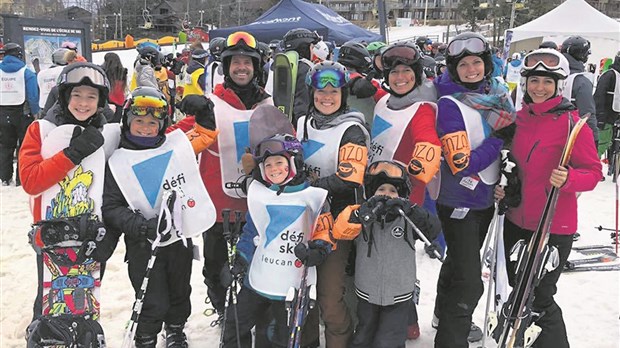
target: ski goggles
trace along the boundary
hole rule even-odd
[[[226,41],[226,47],[231,47],[240,44],[243,40],[243,44],[248,47],[253,49],[257,49],[257,42],[254,36],[246,32],[242,31],[238,31],[229,35]]]
[[[253,155],[256,160],[260,161],[269,156],[274,155],[280,155],[289,154],[292,152],[297,152],[301,153],[303,149],[301,145],[294,137],[290,136],[286,136],[284,141],[277,139],[270,139],[264,140],[257,145],[254,151]]]
[[[129,107],[129,111],[136,116],[144,116],[151,115],[155,118],[161,120],[165,119],[168,114],[168,105],[166,101],[162,99],[154,97],[148,96],[139,96],[132,99],[131,104]]]
[[[58,80],[58,84],[66,84],[77,85],[82,84],[84,79],[88,79],[91,85],[95,86],[104,87],[109,89],[109,83],[107,77],[103,73],[96,69],[91,66],[85,65],[70,70],[65,73],[61,73]]]
[[[405,65],[410,66],[418,62],[420,56],[418,52],[414,47],[407,45],[396,45],[387,48],[381,55],[381,59],[383,67],[388,70],[393,69],[396,65],[401,64]]]
[[[534,53],[527,55],[524,59],[524,65],[525,69],[530,70],[534,70],[541,65],[545,67],[546,69],[551,71],[560,69],[560,57],[554,54],[545,52],[539,53]]]
[[[394,162],[384,161],[378,161],[371,164],[366,171],[367,175],[373,176],[378,175],[382,173],[389,178],[400,179],[406,177],[405,168],[401,166]]]
[[[341,88],[345,86],[349,81],[350,77],[348,71],[342,71],[334,69],[325,69],[316,71],[313,75],[307,75],[307,84],[314,88],[319,89],[324,89],[329,84],[336,88]]]
[[[482,53],[487,50],[487,43],[482,39],[478,37],[470,37],[470,38],[454,40],[449,43],[447,47],[447,52],[449,56],[456,56],[460,55],[465,52],[472,54],[478,54]]]

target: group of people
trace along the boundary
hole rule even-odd
[[[203,231],[203,273],[209,300],[218,316],[224,347],[251,347],[255,328],[255,347],[286,347],[290,333],[286,299],[289,288],[299,286],[301,278],[316,291],[316,306],[309,309],[302,328],[301,347],[319,347],[319,316],[324,322],[326,347],[404,347],[407,339],[420,336],[416,304],[416,239],[436,240],[442,233],[447,247],[438,280],[433,322],[436,348],[468,347],[474,311],[483,292],[480,253],[498,201],[513,195],[504,228],[506,262],[511,285],[516,277],[509,250],[520,239],[528,240],[537,227],[550,186],[560,190],[549,243],[559,250],[560,266],[567,260],[577,228],[577,193],[592,190],[603,176],[592,130],[585,126],[579,134],[568,166],[558,166],[568,131],[583,113],[563,94],[572,73],[566,54],[547,48],[534,50],[523,57],[518,94],[512,96],[496,68],[491,47],[483,35],[465,32],[425,53],[428,42],[370,43],[345,42],[335,56],[315,32],[300,28],[289,31],[272,50],[244,31],[211,40],[208,50],[198,45],[185,53],[186,68],[176,67],[174,56],[167,62],[183,76],[171,85],[155,77],[161,54],[153,46],[140,49],[128,97],[121,98],[123,88],[125,77],[90,63],[73,63],[59,70],[56,102],[46,113],[27,128],[19,154],[18,168],[23,188],[30,195],[34,221],[68,217],[74,210],[51,216],[45,197],[76,171],[90,171],[97,180],[82,198],[94,200],[88,213],[101,215],[107,231],[92,257],[105,263],[124,234],[129,277],[138,297],[154,240],[163,243],[151,272],[135,335],[136,348],[155,347],[163,326],[168,348],[188,347],[184,327],[191,312],[190,281],[194,252],[191,238],[173,238],[158,215],[165,186],[147,189],[135,169],[151,159],[172,156],[164,176],[175,179],[182,192],[213,203],[216,222]],[[270,56],[278,51],[296,51],[300,57],[290,132],[269,135],[246,153],[241,135],[251,133],[252,113],[274,104],[270,89]],[[547,273],[535,290],[532,311],[546,314],[535,319],[542,330],[535,347],[569,347],[561,309],[553,299],[562,266]],[[501,149],[509,149],[518,168],[519,190],[499,187]],[[230,229],[224,210],[241,211],[243,227],[232,259],[227,245]],[[441,51],[446,63],[429,70],[427,58]],[[175,102],[185,117],[173,125],[171,108]],[[231,282],[240,281],[235,303],[228,303]],[[31,113],[36,114],[39,100],[27,93]],[[11,106],[23,107],[27,98],[22,92]],[[121,125],[111,123],[104,113],[109,107]],[[21,59],[7,50],[3,65]],[[41,316],[41,297],[35,301],[34,317]],[[122,72],[118,62],[103,65]],[[195,219],[202,213],[186,209]]]

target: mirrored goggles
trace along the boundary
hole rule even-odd
[[[109,84],[106,76],[96,69],[92,67],[88,66],[84,66],[76,68],[70,70],[66,73],[59,76],[58,84],[78,84],[82,83],[85,78],[89,79],[92,85],[104,87],[109,88]]]
[[[383,53],[381,57],[382,62],[384,69],[391,69],[400,64],[410,66],[414,64],[418,61],[420,57],[418,51],[414,48],[410,46],[406,46],[395,46],[387,48]]]
[[[276,139],[269,139],[261,142],[257,145],[254,151],[254,158],[257,160],[261,160],[270,155],[287,154],[291,151],[296,151],[301,152],[302,148],[298,141],[284,141]],[[290,139],[293,140],[294,138]]]
[[[553,71],[554,70],[560,69],[560,57],[556,55],[547,53],[535,53],[526,56],[524,60],[524,67],[529,70],[533,70],[540,65],[542,65],[549,70]]]
[[[132,100],[132,103],[129,108],[131,113],[136,116],[143,116],[152,115],[154,118],[162,120],[166,118],[168,114],[168,105],[166,101],[158,98],[147,96],[139,96]]]
[[[466,51],[472,54],[476,54],[483,53],[487,48],[486,42],[476,36],[471,38],[454,40],[449,43],[447,48],[447,52],[449,56],[457,56]]]
[[[323,89],[329,84],[336,88],[342,88],[348,83],[349,79],[349,75],[348,71],[341,71],[334,69],[324,69],[316,72],[310,76],[308,76],[309,80],[310,80],[308,84],[314,88],[319,89]]]
[[[396,164],[392,162],[384,161],[379,161],[371,164],[365,173],[372,176],[377,175],[384,173],[388,178],[402,179],[405,175],[404,169]]]
[[[229,35],[226,41],[226,47],[234,46],[240,44],[242,40],[245,45],[253,49],[257,49],[257,42],[255,38],[250,34],[246,32],[242,31],[238,31]]]

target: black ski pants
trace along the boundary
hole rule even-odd
[[[207,293],[213,307],[217,312],[222,312],[224,309],[226,290],[221,284],[220,279],[220,273],[227,261],[228,257],[228,248],[223,233],[223,224],[217,221],[210,229],[203,233],[203,246],[204,264],[203,271],[204,281],[208,288]],[[233,223],[230,227],[233,228]]]
[[[32,118],[22,115],[23,106],[16,107],[0,106],[0,180],[5,181],[11,180],[13,176],[13,163],[15,151],[19,150],[27,128],[32,121]],[[18,175],[16,173],[16,181],[19,182]]]
[[[407,340],[407,332],[408,320],[411,310],[411,301],[407,301],[388,306],[381,306],[370,303],[364,299],[358,298],[357,311],[359,322],[349,348],[404,348]]]
[[[191,239],[187,239],[188,248],[180,241],[159,249],[156,260],[151,271],[141,313],[140,313],[136,336],[150,336],[157,335],[161,330],[163,323],[170,324],[182,324],[186,322],[191,312],[190,294],[191,290],[190,280],[193,256],[193,245]],[[139,243],[127,243],[127,253],[129,277],[137,296],[144,279],[147,265],[151,255],[151,243]]]
[[[534,290],[533,311],[537,313],[545,313],[536,320],[536,324],[543,329],[540,335],[531,347],[538,348],[568,348],[569,346],[565,324],[563,320],[562,311],[553,298],[557,291],[557,282],[572,249],[573,239],[573,235],[562,235],[550,234],[548,245],[557,247],[559,254],[559,266],[554,270],[546,274],[541,280],[539,284]],[[522,239],[528,242],[534,231],[523,229],[505,218],[504,229],[504,241],[507,269],[510,285],[514,287],[517,281],[515,272],[516,262],[509,262],[510,249],[518,240]]]
[[[481,210],[469,210],[464,219],[457,219],[451,218],[454,208],[438,205],[438,216],[441,222],[447,246],[446,258],[441,268],[437,285],[437,293],[435,305],[435,314],[439,319],[439,324],[435,338],[435,348],[469,348],[467,338],[471,327],[472,315],[483,292],[483,284],[481,278],[480,250],[483,244],[494,213],[493,207]]]

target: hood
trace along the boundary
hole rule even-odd
[[[410,106],[417,102],[431,102],[435,103],[437,100],[437,91],[430,80],[425,79],[421,85],[414,88],[411,92],[406,95],[402,97],[398,97],[394,95],[390,95],[387,101],[387,105],[390,109],[395,110],[400,110]]]
[[[576,107],[567,99],[562,96],[557,96],[547,100],[544,102],[535,104],[533,103],[524,103],[521,111],[531,115],[556,114],[560,115],[568,111],[576,110]]]
[[[97,128],[103,127],[103,125],[107,123],[101,108],[91,117],[87,120],[82,122],[77,120],[67,111],[65,113],[58,102],[51,108],[50,108],[43,119],[48,121],[58,126],[66,124],[72,124],[79,125],[85,127],[91,125]]]
[[[518,60],[511,60],[510,65],[514,67],[518,67],[521,66],[522,62],[523,61],[516,59]]]
[[[433,82],[437,91],[437,96],[439,97],[449,95],[456,93],[475,92],[483,94],[484,92],[484,87],[489,83],[485,80],[483,80],[477,84],[477,88],[473,90],[468,89],[465,87],[453,81],[448,73],[444,73],[434,80]]]
[[[21,68],[25,66],[25,63],[21,60],[16,57],[10,55],[6,55],[0,63],[0,70],[1,70],[8,73],[12,73],[17,71],[21,69]]]
[[[581,62],[576,59],[572,56],[566,53],[563,53],[564,57],[568,60],[569,64],[570,72],[571,74],[585,71],[585,65]]]
[[[188,65],[187,72],[188,74],[192,74],[195,71],[200,68],[204,68],[204,65],[201,64],[195,60],[192,60]]]

